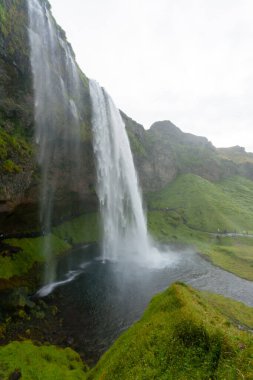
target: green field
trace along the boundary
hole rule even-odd
[[[181,176],[160,192],[148,195],[148,228],[155,238],[164,243],[172,242],[189,244],[194,246],[196,250],[205,255],[212,263],[246,279],[253,280],[253,240],[251,236],[253,227],[253,181],[240,177],[234,177],[218,183],[212,183],[202,178],[192,174],[187,174]],[[244,235],[231,237],[220,235],[224,232],[234,232]]]

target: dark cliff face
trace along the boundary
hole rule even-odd
[[[25,229],[40,229],[39,216],[41,179],[41,169],[37,163],[37,155],[38,147],[34,140],[35,131],[34,114],[33,79],[30,61],[30,48],[28,32],[28,12],[26,0],[3,0],[0,4],[0,232],[12,232]],[[79,111],[81,116],[81,146],[80,163],[83,175],[74,178],[72,174],[76,166],[76,162],[69,157],[64,157],[64,151],[58,150],[51,163],[50,178],[55,183],[57,178],[55,194],[54,223],[86,210],[97,208],[96,197],[94,191],[95,175],[92,144],[91,143],[90,110],[90,102],[88,81],[84,74],[79,70],[82,86],[81,90],[82,106]],[[62,38],[66,39],[64,31],[57,26]],[[49,3],[45,0],[41,0],[49,10]],[[65,53],[59,49],[60,55]]]
[[[32,82],[29,55],[29,48],[27,34],[27,10],[25,1],[3,0],[0,4],[0,169],[0,212],[8,211],[14,207],[25,199],[25,194],[31,183],[35,168],[34,151],[32,142],[33,128],[33,99]]]

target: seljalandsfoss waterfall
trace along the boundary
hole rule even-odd
[[[35,121],[36,127],[35,138],[38,149],[38,161],[42,174],[42,182],[40,198],[40,218],[43,231],[48,236],[45,240],[43,250],[46,257],[45,284],[52,282],[55,278],[55,258],[52,252],[50,233],[56,205],[55,192],[63,179],[59,175],[53,168],[52,164],[65,167],[65,174],[68,181],[76,181],[77,177],[82,175],[80,164],[80,128],[81,120],[79,112],[82,105],[80,76],[73,55],[72,49],[61,36],[59,31],[46,4],[37,0],[27,1],[29,13],[29,35],[31,50],[31,63],[33,74],[35,105]]]
[[[118,109],[109,94],[94,80],[89,81],[92,106],[92,117],[93,147],[96,160],[97,180],[97,192],[99,200],[101,217],[102,237],[102,254],[104,260],[127,261],[146,267],[162,267],[168,265],[176,261],[175,257],[168,252],[165,254],[157,249],[147,231],[147,221],[143,210],[141,193],[135,168],[132,154],[124,122]]]
[[[110,96],[94,81],[90,81],[90,89],[93,114],[92,119],[94,152],[96,157],[97,167],[97,189],[100,205],[103,235],[102,239],[103,258],[115,260],[121,258],[137,258],[143,261],[149,257],[150,253],[150,248],[145,217],[142,206],[142,201],[130,147],[124,123],[119,112]]]

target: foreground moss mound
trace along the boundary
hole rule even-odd
[[[175,284],[163,293],[154,297],[142,319],[121,336],[112,347],[101,359],[96,367],[89,373],[88,378],[106,380],[130,379],[189,380],[220,379],[224,380],[239,379],[253,379],[253,342],[251,333],[240,330],[225,316],[221,312],[225,302],[224,297],[219,298],[224,300],[219,303],[220,308],[215,306],[214,299],[209,297],[207,293],[198,292],[182,284]],[[249,307],[246,312],[253,312]],[[245,309],[240,312],[244,315]]]
[[[58,380],[67,379],[72,380],[85,379],[87,369],[82,362],[78,354],[69,348],[63,349],[52,346],[36,346],[28,340],[23,342],[13,342],[4,347],[0,347],[0,378],[5,380],[11,378],[20,378],[18,377],[14,377],[14,373],[20,373],[23,380]]]

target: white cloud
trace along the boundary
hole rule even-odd
[[[253,25],[252,21],[253,5],[252,0],[129,0],[71,0],[71,6],[69,0],[51,0],[53,12],[58,22],[66,31],[69,40],[72,44],[81,67],[88,76],[97,79],[111,94],[118,106],[132,117],[148,127],[156,120],[169,119],[185,131],[206,136],[217,146],[228,146],[238,144],[244,146],[249,150],[253,150],[252,126],[253,120],[252,102],[253,98]]]

